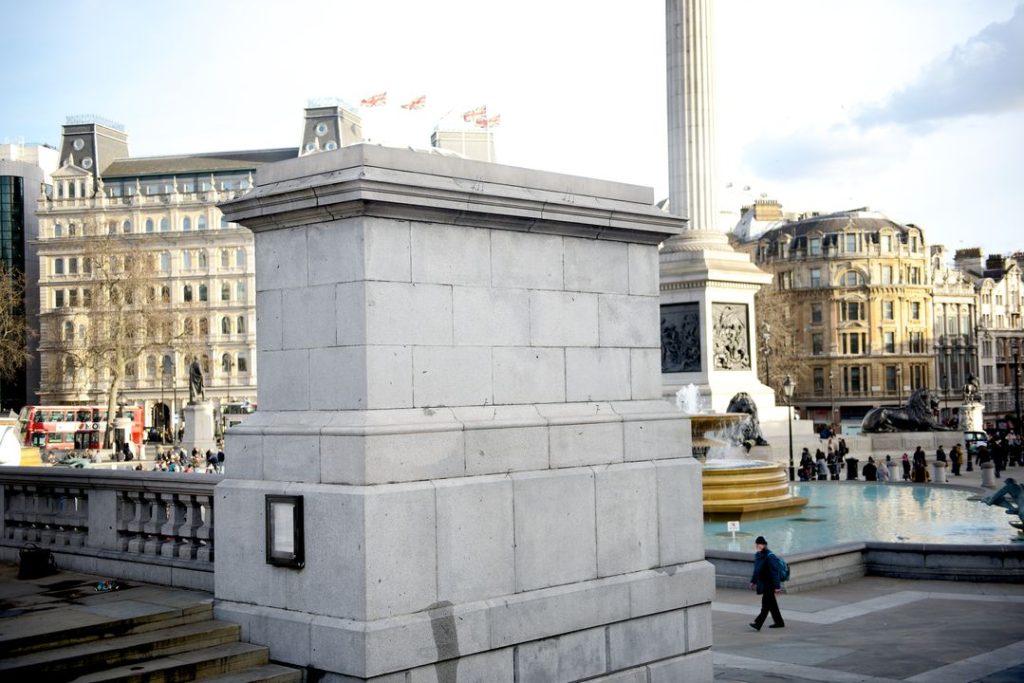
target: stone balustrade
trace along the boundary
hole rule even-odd
[[[214,561],[214,489],[222,476],[157,472],[78,470],[47,468],[12,468],[0,470],[0,560],[17,561],[19,549],[31,543],[53,550],[60,568],[125,579],[133,579],[168,585],[212,590]]]

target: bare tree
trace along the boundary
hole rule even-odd
[[[785,376],[790,375],[796,380],[802,375],[802,364],[797,345],[797,335],[794,327],[796,320],[792,313],[794,304],[794,298],[792,292],[782,291],[768,285],[755,295],[755,307],[759,378],[765,385],[770,387],[779,395]]]
[[[5,264],[0,263],[0,378],[11,379],[30,359],[28,343],[30,333],[25,316],[24,285],[24,277],[18,270],[8,268]]]
[[[114,236],[96,236],[88,242],[82,257],[82,274],[85,281],[79,306],[56,312],[49,322],[50,337],[57,352],[57,363],[50,369],[73,386],[84,378],[98,393],[106,393],[108,417],[116,414],[118,396],[124,385],[126,376],[137,375],[139,362],[149,353],[173,350],[184,338],[184,331],[176,329],[174,317],[165,288],[154,275],[157,271],[155,255],[131,249]],[[112,445],[113,419],[108,419],[104,442],[105,448]]]

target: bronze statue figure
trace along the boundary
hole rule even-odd
[[[1005,508],[1006,514],[1018,516],[1018,521],[1011,521],[1011,526],[1024,530],[1024,509],[1022,505],[1024,501],[1024,487],[1016,482],[1014,478],[1008,477],[1004,481],[1004,485],[997,491],[981,500],[988,505],[995,505]]]
[[[938,394],[927,389],[919,389],[911,394],[906,405],[898,408],[880,407],[873,409],[866,414],[862,422],[862,431],[868,433],[907,431],[950,431],[951,428],[942,425],[935,416],[941,403]]]
[[[726,410],[727,413],[744,413],[749,415],[750,419],[745,422],[742,428],[743,443],[748,453],[753,445],[762,446],[768,445],[761,431],[756,403],[747,392],[739,392],[732,398]]]
[[[194,357],[189,369],[189,404],[195,404],[198,399],[205,399],[204,380],[201,366],[197,357]]]

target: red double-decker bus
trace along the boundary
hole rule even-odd
[[[85,450],[102,448],[104,435],[107,427],[107,407],[91,406],[26,406],[21,409],[18,420],[20,442],[25,446],[36,446],[44,450]],[[143,442],[144,412],[141,406],[125,406],[121,415],[131,419],[130,439],[137,454]]]

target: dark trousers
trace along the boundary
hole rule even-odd
[[[755,621],[756,627],[760,629],[770,612],[773,623],[777,625],[785,625],[777,602],[775,590],[767,586],[765,590],[762,594],[762,605],[761,610]]]

